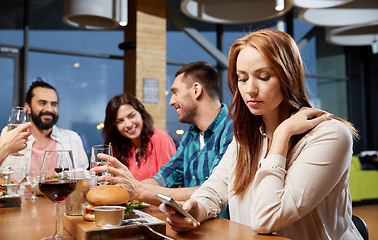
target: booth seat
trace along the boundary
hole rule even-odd
[[[349,177],[349,186],[351,194],[352,200],[354,202],[365,200],[378,199],[378,170],[362,170],[361,162],[358,156],[353,156],[351,166]]]

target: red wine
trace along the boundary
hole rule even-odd
[[[76,182],[75,182],[71,180],[48,180],[42,183],[39,183],[39,188],[40,190],[46,197],[55,202],[61,202],[65,200],[69,194],[75,190],[76,188]]]

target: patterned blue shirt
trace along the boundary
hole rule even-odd
[[[172,156],[170,160],[166,165],[161,167],[160,171],[153,176],[160,186],[167,187],[195,187],[201,185],[209,176],[212,172],[213,168],[217,165],[226,151],[229,144],[233,138],[233,130],[232,121],[228,116],[228,109],[226,105],[222,103],[222,108],[217,116],[204,133],[204,146],[201,150],[198,139],[200,131],[194,124],[190,127],[188,132],[184,135],[181,141],[176,154]]]

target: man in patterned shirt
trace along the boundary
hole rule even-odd
[[[161,204],[155,195],[159,192],[181,201],[187,200],[191,195],[209,176],[214,168],[219,162],[226,150],[233,137],[233,129],[232,122],[228,117],[228,110],[226,105],[220,102],[219,97],[219,85],[216,71],[207,62],[196,62],[185,65],[175,74],[176,78],[171,88],[172,96],[169,104],[177,110],[178,118],[180,122],[191,124],[189,131],[184,135],[181,141],[176,154],[170,160],[166,165],[161,167],[160,171],[151,178],[140,181],[135,180],[127,168],[114,158],[111,159],[111,166],[109,171],[114,176],[107,179],[109,182],[123,186],[130,192],[131,198],[157,205]],[[91,171],[100,172],[104,172],[107,170],[103,167],[99,167]],[[105,180],[103,176],[99,181]],[[105,155],[104,160],[109,159]]]

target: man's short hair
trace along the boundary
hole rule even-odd
[[[57,92],[55,88],[49,84],[42,80],[43,79],[39,77],[37,80],[33,82],[29,88],[27,93],[26,95],[25,102],[31,105],[31,101],[33,97],[34,96],[33,91],[36,87],[39,87],[51,89],[55,91],[57,95]]]
[[[219,99],[219,88],[218,75],[216,71],[210,66],[210,64],[204,61],[198,61],[184,65],[181,69],[176,72],[175,77],[183,73],[184,75],[183,81],[188,85],[186,86],[191,87],[195,82],[199,82],[203,86],[205,90],[211,98],[215,99]]]

